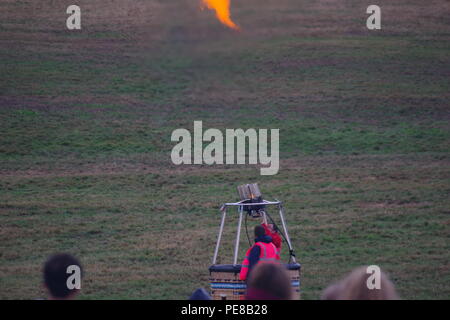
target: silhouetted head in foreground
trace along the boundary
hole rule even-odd
[[[263,262],[256,265],[256,266],[253,270],[247,283],[247,287],[246,300],[288,300],[292,299],[292,291],[291,282],[288,274],[284,267],[278,263]]]
[[[209,293],[203,288],[199,288],[194,291],[190,297],[189,300],[212,300],[212,299]]]
[[[379,277],[379,281],[375,279],[376,274],[369,272],[367,266],[363,266],[355,269],[346,277],[342,280],[336,283],[331,285],[327,288],[324,291],[321,298],[323,300],[395,300],[400,299],[393,284],[385,273],[380,270]],[[378,285],[374,285],[378,281]]]
[[[73,284],[72,278],[76,276],[77,270],[73,269],[77,267],[80,272],[79,275],[81,278],[81,266],[79,260],[68,254],[55,254],[46,261],[43,272],[44,284],[49,293],[51,299],[73,299],[80,290],[75,288],[70,288],[70,284]]]

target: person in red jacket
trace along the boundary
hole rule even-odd
[[[255,234],[255,244],[247,251],[246,256],[241,266],[240,276],[240,280],[246,280],[248,276],[253,268],[257,264],[262,261],[270,261],[274,262],[280,259],[279,252],[276,246],[272,241],[272,237],[266,234],[266,231],[264,227],[260,225],[257,225],[254,230]]]
[[[273,224],[267,224],[267,221],[265,221],[261,224],[265,230],[266,235],[270,236],[272,238],[272,242],[276,247],[279,253],[280,253],[281,250],[282,240],[279,234],[275,229]]]

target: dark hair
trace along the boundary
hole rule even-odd
[[[189,300],[212,300],[212,299],[208,292],[203,288],[198,288],[200,289],[195,290],[190,297]]]
[[[264,236],[266,233],[264,227],[260,225],[256,225],[254,230],[256,238],[257,237]]]
[[[66,298],[76,291],[78,289],[69,289],[67,286],[67,279],[71,274],[67,272],[68,267],[72,265],[76,265],[82,268],[78,260],[74,257],[68,254],[55,254],[48,259],[45,264],[43,272],[44,280],[45,284],[49,291],[52,297],[62,299]]]

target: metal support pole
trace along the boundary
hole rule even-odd
[[[277,206],[279,206],[279,212],[282,223],[286,238],[287,242],[288,242],[289,250],[292,250],[292,247],[290,239],[287,228],[285,222],[284,217],[282,204],[281,203]],[[292,260],[295,264],[296,262],[296,261],[294,256],[292,256]]]
[[[262,216],[263,214],[263,223],[267,225],[268,224],[267,220],[267,216],[265,211],[264,210]]]
[[[223,210],[221,222],[216,246],[212,263],[214,266],[216,263],[217,257],[219,248],[222,235],[223,231],[226,214],[226,207],[224,207]]]
[[[237,233],[236,241],[235,245],[234,258],[234,265],[237,265],[238,251],[239,247],[240,235],[242,221],[243,213],[243,206],[240,206],[239,209],[239,217]]]

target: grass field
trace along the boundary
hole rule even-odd
[[[353,0],[341,1],[256,0],[232,1],[232,19],[243,29],[239,33],[221,26],[212,12],[200,9],[199,0],[78,0],[82,13],[82,31],[68,31],[65,26],[69,1],[0,1],[0,299],[32,299],[46,296],[41,284],[41,266],[52,252],[69,252],[80,258],[86,271],[81,299],[185,299],[198,287],[208,288],[208,273],[220,220],[219,208],[222,203],[237,200],[236,185],[258,181],[265,198],[284,200],[289,232],[302,268],[302,299],[317,299],[326,286],[359,265],[376,264],[389,273],[403,299],[450,299],[450,1],[380,0],[375,3],[382,8],[382,30],[370,31],[366,29],[366,2]],[[280,128],[280,173],[274,176],[260,176],[258,166],[174,166],[170,160],[171,132],[177,128],[193,128],[193,120],[202,120],[205,128]],[[236,215],[227,223],[221,262],[231,262]],[[241,243],[242,258],[247,246],[245,235]]]

